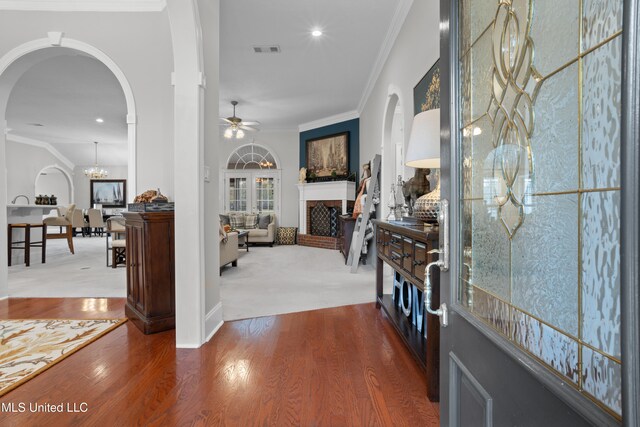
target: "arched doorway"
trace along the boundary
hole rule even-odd
[[[12,91],[22,76],[35,65],[42,61],[73,51],[96,60],[105,66],[113,75],[120,85],[125,98],[126,110],[128,173],[129,186],[133,189],[130,194],[135,194],[136,180],[136,109],[132,89],[124,74],[114,61],[97,48],[82,42],[64,37],[62,33],[48,33],[48,37],[25,43],[13,49],[0,58],[0,124],[0,150],[1,155],[0,166],[6,168],[7,162],[5,154],[9,131],[6,120],[7,112],[7,107]],[[8,295],[8,271],[5,263],[0,263],[0,298]],[[8,198],[7,189],[7,177],[3,173],[0,177],[0,200],[6,204]],[[6,233],[0,234],[0,258],[6,259],[7,253]],[[5,228],[8,221],[6,209],[1,209],[0,214],[0,223]]]
[[[391,89],[387,104],[383,118],[382,160],[381,171],[381,200],[382,218],[386,218],[389,215],[390,209],[387,202],[391,189],[392,184],[395,184],[400,174],[405,180],[404,165],[404,114],[399,96],[395,90]]]

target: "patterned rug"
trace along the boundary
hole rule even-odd
[[[62,360],[68,356],[106,334],[125,322],[127,319],[109,319],[107,320],[0,320],[0,396],[19,386]]]

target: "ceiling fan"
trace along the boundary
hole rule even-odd
[[[230,139],[234,138],[237,139],[241,139],[245,136],[245,131],[255,132],[259,130],[251,126],[256,126],[260,124],[259,122],[255,121],[244,121],[239,117],[236,116],[235,108],[238,103],[237,101],[230,101],[233,106],[233,116],[225,118],[221,117],[221,119],[227,127],[224,132],[224,137]]]

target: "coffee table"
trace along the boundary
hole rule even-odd
[[[243,230],[237,230],[238,234],[238,241],[239,247],[243,245],[246,249],[247,253],[249,250],[249,243],[248,239],[249,231]]]

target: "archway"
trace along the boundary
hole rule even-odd
[[[0,58],[0,122],[0,150],[1,155],[0,166],[6,168],[6,159],[5,150],[7,134],[6,112],[8,100],[12,90],[22,75],[36,63],[44,59],[53,57],[58,55],[60,51],[55,48],[65,48],[79,51],[98,60],[111,71],[121,86],[125,99],[127,112],[126,116],[128,149],[128,183],[131,190],[130,195],[136,195],[136,107],[132,89],[123,72],[113,60],[103,52],[95,47],[80,41],[64,37],[64,33],[56,32],[48,32],[47,37],[28,42],[16,47]],[[0,263],[0,299],[8,296],[8,271],[5,263]],[[7,183],[5,174],[0,174],[0,202],[6,207],[7,201]],[[7,259],[7,236],[3,232],[0,236],[0,259]],[[7,214],[6,209],[0,209],[0,223],[6,228],[7,220]],[[29,55],[38,51],[40,55]]]
[[[390,210],[388,203],[389,196],[391,189],[391,185],[396,182],[398,175],[402,175],[405,179],[404,168],[404,114],[398,93],[394,88],[390,88],[390,92],[383,118],[382,144],[381,149],[382,154],[381,177],[381,206],[382,218],[386,218],[389,214]]]
[[[36,195],[41,194],[58,194],[58,204],[64,205],[69,204],[74,202],[74,188],[73,179],[65,169],[59,165],[54,164],[43,167],[38,173],[35,178],[34,186]],[[51,173],[53,173],[53,177],[50,177]]]

